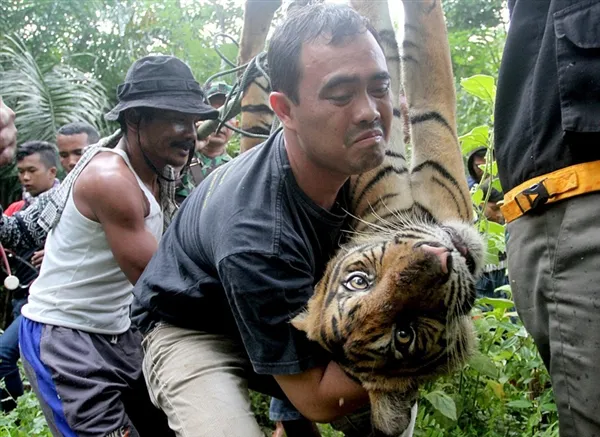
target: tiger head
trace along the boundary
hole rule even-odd
[[[306,332],[310,339],[319,342],[348,373],[358,379],[367,390],[404,392],[414,388],[423,378],[450,371],[463,364],[473,350],[475,340],[469,313],[475,300],[475,285],[483,258],[482,239],[474,228],[462,222],[450,222],[439,225],[427,220],[413,220],[390,226],[385,231],[379,227],[373,235],[356,238],[342,248],[329,263],[323,278],[317,285],[306,310],[291,321],[295,327]]]

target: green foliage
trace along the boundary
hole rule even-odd
[[[255,416],[260,427],[266,430],[271,430],[273,427],[273,423],[269,420],[269,416],[270,396],[254,391],[250,391],[250,395],[252,410]]]
[[[200,82],[223,67],[221,59],[213,49],[213,38],[215,34],[225,32],[237,38],[240,33],[243,13],[240,3],[234,0],[201,0],[197,1],[169,0],[158,2],[154,0],[76,0],[47,1],[36,0],[5,0],[0,3],[0,25],[4,35],[16,34],[23,40],[35,60],[42,65],[68,64],[96,78],[108,92],[112,106],[115,102],[117,85],[123,81],[126,71],[136,59],[152,53],[171,54],[179,57],[189,64]],[[237,48],[229,41],[218,40],[226,56],[235,59]]]
[[[1,40],[0,58],[5,68],[0,74],[0,94],[15,111],[19,115],[16,119],[20,142],[31,140],[42,140],[54,142],[57,130],[63,125],[75,121],[85,121],[97,126],[107,108],[107,99],[102,85],[92,77],[73,67],[63,64],[40,64],[19,38],[6,37]]]
[[[483,172],[482,181],[491,181],[487,191],[483,191],[479,185],[475,185],[471,191],[472,202],[478,214],[477,227],[486,240],[487,246],[487,252],[486,263],[498,263],[499,253],[505,252],[505,231],[504,226],[487,220],[483,212],[493,187],[502,193],[502,189],[498,176],[498,169],[493,154],[493,130],[492,126],[493,120],[492,111],[496,93],[496,87],[494,77],[479,74],[462,80],[461,85],[466,93],[481,101],[488,109],[487,124],[474,127],[471,131],[459,137],[462,152],[465,158],[475,149],[481,147],[487,147],[486,163],[482,168]]]
[[[474,321],[479,343],[479,351],[462,371],[456,374],[438,379],[423,387],[415,433],[415,437],[524,437],[558,436],[557,415],[548,375],[532,339],[519,321],[511,322],[513,303],[509,299],[478,299],[477,306],[487,305],[492,310],[484,313],[475,309]]]
[[[497,27],[502,21],[502,16],[505,0],[444,0],[444,9],[448,30],[452,32],[460,30],[483,29]]]
[[[491,104],[495,101],[496,89],[494,78],[487,75],[479,74],[474,76],[461,80],[461,85],[466,92],[480,99],[489,104]]]
[[[0,437],[52,437],[40,408],[37,400],[33,392],[29,391],[18,399],[17,408],[7,414],[0,413]]]
[[[444,5],[454,74],[458,81],[465,78],[480,74],[496,77],[500,64],[501,55],[506,37],[505,9],[505,0],[445,0]],[[491,110],[486,103],[470,94],[462,87],[457,86],[458,126],[464,131],[469,130],[476,126],[486,123]]]
[[[512,436],[543,437],[558,436],[557,415],[549,377],[532,339],[527,333],[514,311],[514,302],[510,299],[481,298],[477,300],[473,318],[479,343],[477,352],[461,372],[435,380],[423,387],[416,429],[414,437],[505,437]],[[494,77],[487,75],[478,74],[461,80],[462,91],[477,101],[487,111],[481,115],[482,124],[471,128],[469,132],[460,137],[462,153],[466,156],[476,148],[483,146],[488,149],[482,180],[492,180],[491,186],[501,190],[497,175],[497,165],[492,154],[493,144],[492,113],[496,90]],[[485,192],[477,185],[471,190],[473,205],[479,212],[476,225],[487,241],[487,263],[498,263],[498,254],[505,251],[505,230],[503,225],[488,221],[482,211],[489,197],[490,191]],[[510,296],[510,286],[504,286],[499,290]]]

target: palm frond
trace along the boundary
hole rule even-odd
[[[101,120],[107,109],[108,101],[104,87],[92,76],[66,64],[42,65],[38,63],[22,40],[15,36],[4,38],[0,45],[0,61],[4,66],[4,70],[0,72],[0,94],[12,107],[16,114],[16,122],[19,133],[19,143],[30,140],[41,140],[54,142],[57,130],[63,125],[75,121],[86,121],[96,127],[102,126]]]

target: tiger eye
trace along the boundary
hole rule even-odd
[[[352,274],[347,278],[343,284],[344,287],[350,291],[360,291],[367,290],[371,284],[366,274],[361,272],[356,273]]]
[[[406,344],[410,342],[412,338],[412,334],[410,330],[398,330],[396,333],[396,339],[399,343],[404,344]]]
[[[350,280],[349,282],[352,287],[358,289],[366,289],[368,286],[368,282],[364,277],[360,276],[353,276]]]

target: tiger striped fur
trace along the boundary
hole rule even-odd
[[[369,393],[374,427],[378,435],[399,437],[412,434],[409,428],[419,385],[427,378],[454,370],[464,364],[472,351],[475,341],[469,312],[475,299],[475,284],[483,257],[483,246],[479,235],[471,225],[473,214],[456,131],[455,98],[448,43],[440,0],[405,0],[405,36],[401,58],[386,1],[352,0],[351,5],[371,22],[379,32],[392,81],[394,115],[391,138],[384,162],[372,171],[351,178],[351,237],[330,262],[305,311],[293,319],[292,324],[330,352],[347,373],[362,383]],[[406,158],[400,102],[402,78],[409,110],[412,157],[409,167]]]

